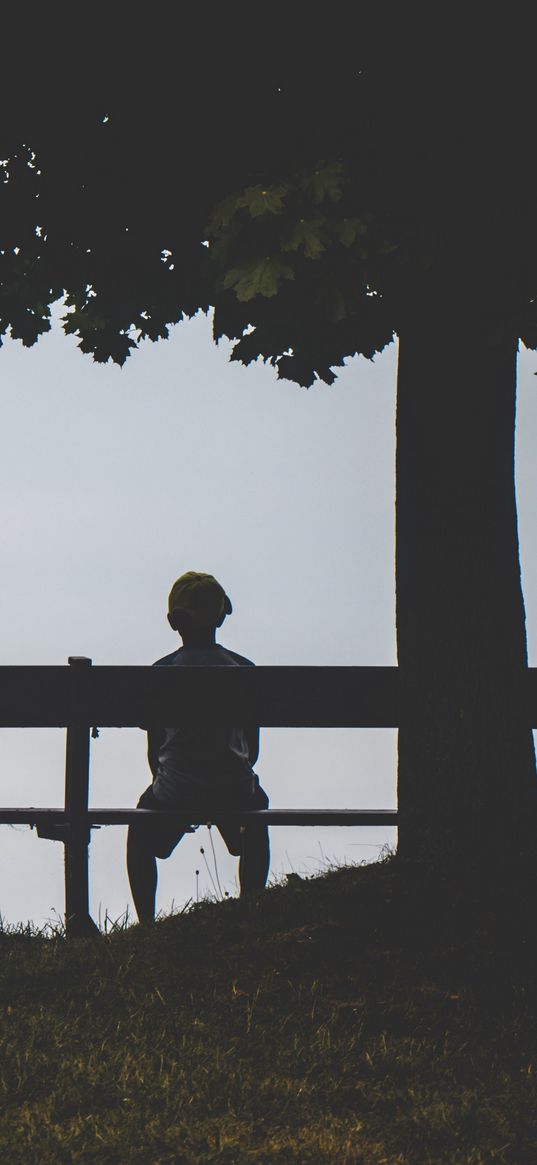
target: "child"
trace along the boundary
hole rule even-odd
[[[140,797],[137,807],[148,809],[179,809],[193,807],[213,817],[230,853],[239,857],[239,878],[241,895],[260,891],[265,887],[269,865],[269,842],[266,824],[243,829],[238,824],[218,822],[217,809],[260,809],[268,807],[268,798],[253,770],[259,752],[259,728],[219,728],[209,722],[206,727],[184,725],[148,731],[148,758],[154,782]],[[170,626],[179,633],[184,646],[156,662],[156,666],[254,666],[251,661],[216,644],[215,632],[232,610],[231,601],[213,575],[189,571],[176,580],[169,595],[167,616]],[[164,820],[142,825],[136,822],[129,827],[127,846],[127,866],[132,895],[140,922],[154,921],[157,878],[156,857],[167,859],[185,833],[191,831],[190,822],[170,823]]]

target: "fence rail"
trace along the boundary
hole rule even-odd
[[[209,715],[214,724],[256,723],[266,727],[397,727],[399,715],[399,674],[397,668],[370,667],[271,667],[246,668],[198,667],[181,668],[132,666],[92,666],[88,663],[68,666],[0,667],[0,727],[66,727],[75,720],[102,727],[123,727],[171,723],[179,708],[188,722],[205,721]]]
[[[65,913],[67,937],[96,932],[89,910],[88,848],[91,828],[154,819],[155,812],[130,808],[93,808],[88,807],[90,735],[91,727],[123,727],[173,724],[182,721],[227,725],[251,723],[266,727],[397,727],[401,724],[404,675],[394,667],[261,667],[255,668],[94,666],[87,657],[70,657],[68,666],[0,666],[0,727],[66,727],[65,807],[0,808],[0,823],[37,825],[40,835],[63,841],[65,856]],[[274,825],[397,825],[397,811],[380,809],[270,809],[266,810],[217,812],[219,820],[259,820]],[[521,672],[518,704],[521,718],[530,726],[537,726],[537,668]],[[194,809],[187,811],[192,824],[206,824],[208,818]],[[169,810],[157,812],[167,819],[186,815]]]
[[[361,825],[372,826],[397,824],[397,810],[303,809],[287,809],[217,811],[218,821],[238,821],[257,820],[270,825],[336,825],[341,826]],[[146,818],[162,817],[168,820],[189,818],[191,824],[208,824],[206,812],[201,813],[195,808],[190,809],[157,811],[131,808],[89,808],[84,818],[90,827],[127,824]],[[69,816],[63,808],[20,808],[0,807],[0,824],[26,824],[40,827],[65,825],[69,820]]]

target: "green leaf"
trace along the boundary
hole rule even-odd
[[[134,340],[123,334],[115,334],[110,330],[105,336],[101,333],[93,336],[87,335],[81,339],[78,346],[82,352],[92,355],[95,362],[104,363],[111,359],[115,363],[122,366],[128,357],[131,350],[137,346]]]
[[[336,236],[344,246],[349,247],[353,245],[358,238],[362,238],[367,234],[368,228],[368,224],[364,219],[358,218],[344,218],[333,224],[333,230]]]
[[[283,185],[265,186],[258,185],[247,188],[237,202],[237,207],[246,208],[249,212],[252,218],[257,218],[267,213],[278,214],[283,210],[283,200],[288,191],[287,187]]]
[[[22,341],[23,346],[28,347],[32,347],[37,341],[42,334],[50,330],[51,326],[49,319],[44,319],[36,314],[32,309],[28,308],[11,311],[11,335],[12,339]]]
[[[105,318],[98,310],[86,307],[82,307],[69,312],[62,318],[63,329],[66,334],[78,334],[83,335],[105,330],[108,325]]]
[[[330,294],[326,296],[326,315],[328,320],[332,323],[337,323],[347,318],[347,308],[345,298],[343,294],[338,288],[334,288]]]
[[[154,342],[163,339],[168,339],[169,335],[169,326],[164,322],[160,322],[150,318],[148,319],[138,319],[135,325],[140,332],[140,339],[147,338]]]
[[[244,309],[240,307],[236,296],[231,290],[229,293],[217,296],[213,316],[213,338],[216,343],[224,336],[233,339],[241,337],[245,329]]]
[[[238,196],[234,195],[226,198],[216,205],[213,210],[206,229],[208,234],[212,236],[219,231],[229,227],[238,208],[239,201]]]
[[[37,302],[35,306],[35,311],[37,315],[44,319],[49,318],[51,313],[49,305],[41,302]]]
[[[294,272],[292,267],[277,258],[266,257],[230,270],[225,277],[223,285],[224,290],[233,289],[238,299],[243,302],[250,300],[259,295],[266,297],[271,297],[277,294],[279,284],[282,279],[294,279]]]
[[[316,370],[314,361],[306,356],[294,355],[285,355],[281,357],[276,361],[277,373],[279,379],[288,379],[306,388],[312,386],[316,380]]]
[[[259,349],[259,340],[255,329],[243,336],[233,347],[230,357],[230,361],[239,361],[246,366],[260,358],[266,359]]]
[[[324,217],[319,217],[307,220],[302,218],[293,226],[291,233],[282,247],[282,251],[296,251],[302,247],[305,258],[316,259],[326,249],[322,229],[327,221]]]
[[[318,204],[327,199],[334,202],[340,200],[343,187],[343,168],[340,162],[324,165],[320,164],[317,168],[303,179],[302,186],[306,193]]]

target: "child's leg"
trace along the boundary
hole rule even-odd
[[[270,860],[270,852],[268,826],[247,825],[242,833],[242,841],[239,865],[239,880],[241,897],[248,894],[261,892],[265,887],[268,875]]]
[[[169,856],[188,828],[188,823],[169,823],[157,818],[143,824],[134,821],[129,827],[127,842],[127,868],[131,891],[138,917],[141,922],[153,921],[155,916],[155,903],[157,883],[157,868],[156,857],[165,858]],[[159,810],[166,807],[156,799],[151,786],[142,793],[136,808],[150,810]]]
[[[145,844],[141,832],[131,825],[128,830],[127,849],[127,867],[130,886],[137,914],[140,922],[154,921],[155,913],[155,903],[157,883],[157,865],[155,856]]]
[[[270,851],[268,827],[264,824],[250,823],[243,827],[228,823],[217,822],[218,827],[230,853],[239,856],[239,880],[241,896],[254,893],[260,893],[265,887],[268,875],[270,860]],[[257,784],[253,791],[240,796],[233,803],[233,808],[264,809],[268,807],[269,802],[265,791]]]

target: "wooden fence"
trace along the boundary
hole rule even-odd
[[[65,848],[65,913],[67,937],[86,934],[96,929],[89,912],[88,847],[91,827],[141,821],[155,816],[150,811],[131,808],[89,808],[89,751],[91,727],[121,727],[176,723],[179,709],[181,721],[227,725],[251,723],[266,727],[398,727],[401,715],[401,677],[398,668],[372,667],[259,667],[255,668],[94,666],[87,657],[70,657],[68,666],[0,666],[0,727],[66,727],[65,802],[62,808],[0,808],[0,823],[25,823],[37,826],[41,836],[62,840]],[[219,819],[260,820],[272,825],[396,825],[397,810],[272,809],[254,811],[217,812]],[[537,676],[533,670],[526,673],[524,692],[528,710],[528,723],[533,723],[529,708],[537,708]],[[207,818],[194,809],[189,814],[192,824],[207,824]]]

